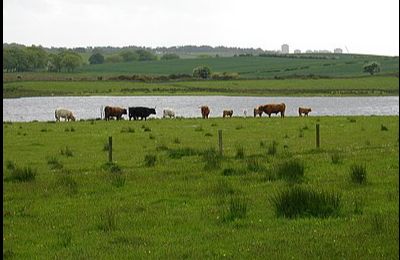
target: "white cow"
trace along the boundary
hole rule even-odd
[[[164,109],[163,112],[163,118],[166,118],[168,116],[169,118],[173,117],[171,118],[175,118],[175,112],[171,109]]]
[[[62,108],[59,108],[55,110],[55,115],[56,121],[60,121],[61,118],[64,118],[66,122],[67,121],[71,121],[69,120],[75,121],[75,118],[72,112],[66,109]]]

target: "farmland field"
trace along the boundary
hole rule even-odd
[[[399,159],[399,116],[313,117],[306,118],[293,117],[210,119],[186,119],[135,121],[103,121],[3,123],[3,257],[47,259],[51,258],[88,259],[186,258],[287,259],[399,259]],[[280,215],[276,202],[282,192],[298,189],[336,196],[334,207],[323,202],[316,212],[328,214],[313,216],[315,208],[309,208],[300,215],[291,218]],[[303,166],[303,175],[298,180],[277,170],[287,162],[295,162]],[[320,124],[321,135],[320,148],[315,147],[315,125]],[[108,163],[108,136],[112,136],[113,163]],[[218,130],[222,130],[223,155],[219,156],[218,141]]]
[[[264,80],[230,80],[218,81],[214,80],[200,81],[153,82],[111,81],[84,81],[80,80],[74,81],[21,81],[3,82],[3,97],[7,98],[33,96],[67,96],[100,95],[121,95],[125,96],[136,95],[228,95],[251,96],[342,96],[395,95],[399,95],[399,81],[398,77],[361,77],[359,78],[306,79]]]

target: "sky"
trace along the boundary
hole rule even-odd
[[[189,45],[204,45],[249,48],[260,48],[264,50],[279,50],[282,44],[288,44],[291,52],[296,48],[304,52],[308,50],[333,50],[340,47],[346,53],[373,54],[395,56],[399,56],[399,0],[236,0],[22,0],[3,0],[3,43],[17,43],[27,45],[40,45],[46,47],[67,47],[110,46],[119,47],[128,46],[165,47]]]

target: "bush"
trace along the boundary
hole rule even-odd
[[[350,175],[351,181],[355,183],[362,184],[366,182],[366,168],[364,165],[360,165],[354,164],[350,167]]]
[[[291,218],[306,217],[316,217],[325,218],[331,216],[336,216],[339,214],[341,205],[341,198],[337,193],[319,192],[298,186],[295,186],[280,192],[271,198],[270,201],[275,208],[276,215],[279,217]]]

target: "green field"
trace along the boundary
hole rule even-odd
[[[150,83],[126,81],[25,81],[3,82],[3,97],[7,98],[33,96],[70,96],[93,95],[121,95],[125,96],[140,95],[226,95],[249,96],[277,96],[281,95],[288,96],[362,96],[372,95],[374,96],[389,95],[399,95],[399,79],[396,77],[364,77],[360,78],[350,78],[307,80],[292,79],[280,80],[263,80],[195,81],[160,82]]]
[[[104,121],[3,123],[3,257],[19,259],[136,259],[146,258],[167,259],[185,258],[196,259],[213,258],[256,259],[399,259],[399,116],[356,116],[345,117],[232,118],[154,120],[142,121]],[[337,195],[338,201],[332,215],[325,217],[311,215],[315,208],[308,208],[301,217],[286,218],[279,215],[272,200],[282,192],[299,188]],[[304,167],[304,177],[292,180],[298,170],[294,168],[281,174],[276,170],[285,162],[296,162]],[[364,169],[364,182],[357,183],[350,179],[351,167],[355,164]],[[106,145],[110,135],[113,139],[113,164],[107,164],[108,156]],[[321,146],[315,149],[315,124],[320,124]],[[223,156],[218,156],[218,129],[223,133]],[[317,212],[327,212],[331,209],[328,202],[321,202]]]

